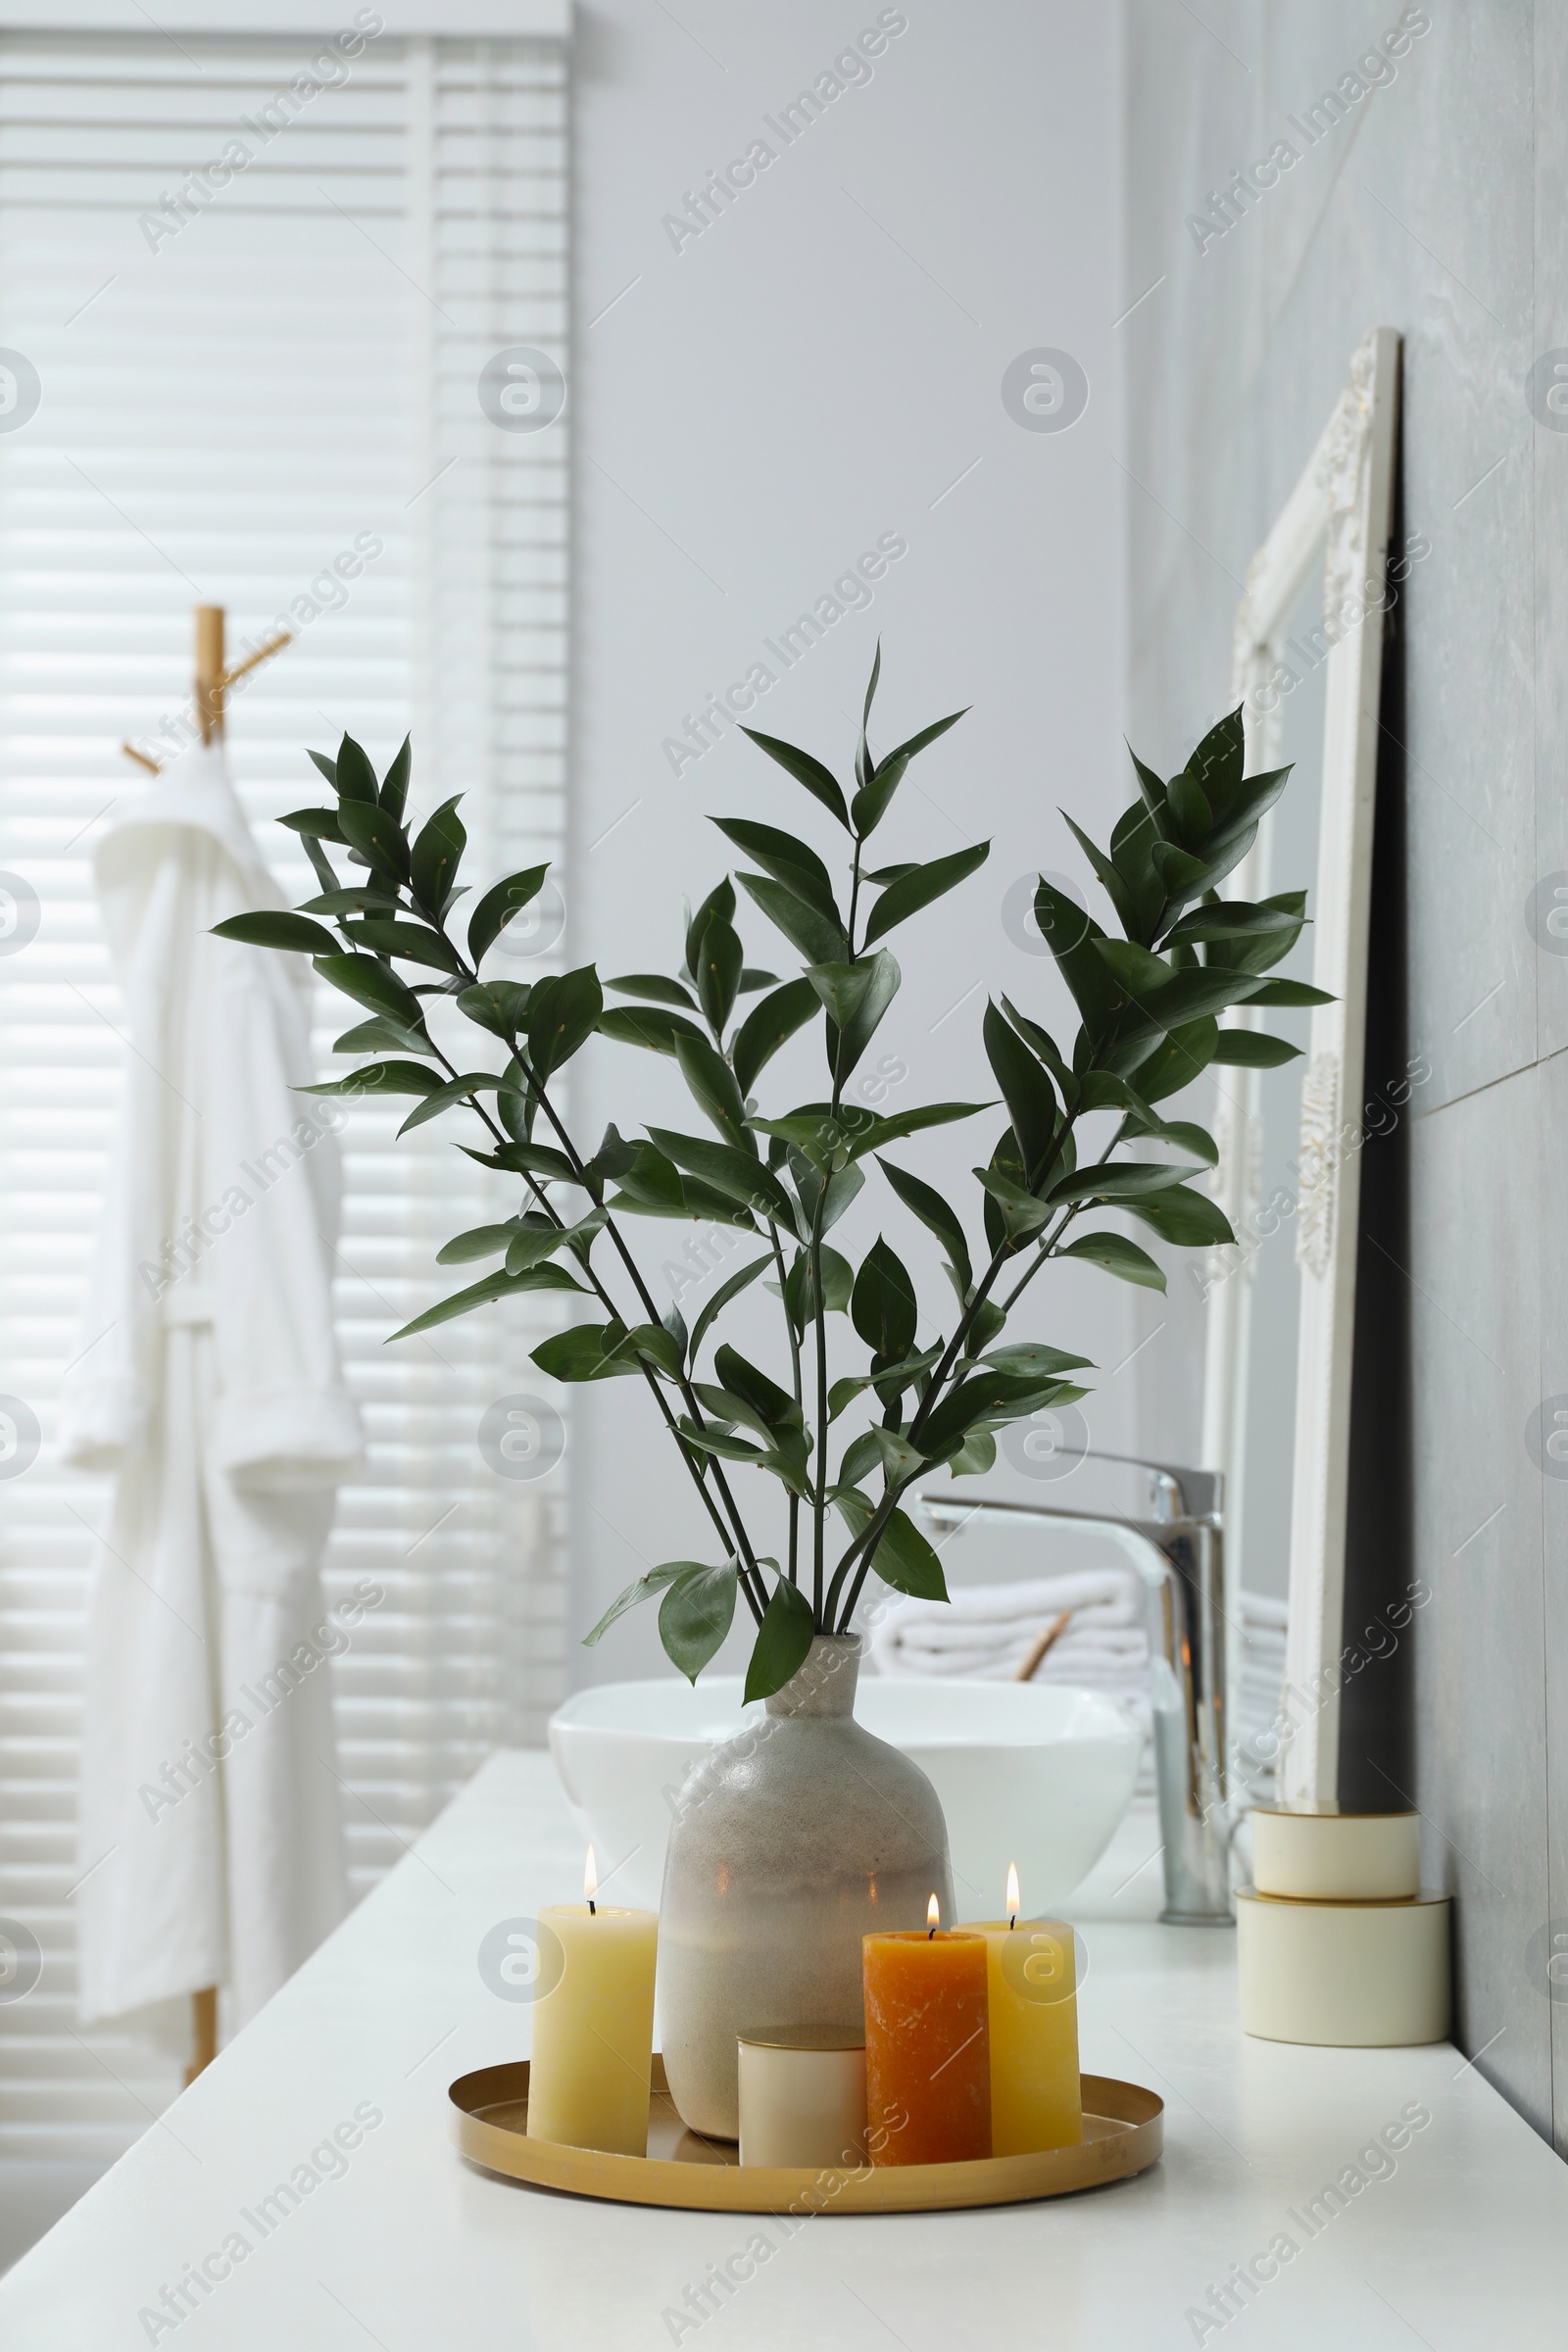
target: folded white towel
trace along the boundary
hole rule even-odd
[[[1073,1614],[1038,1669],[1034,1680],[1098,1688],[1147,1713],[1149,1645],[1145,1625],[1146,1590],[1135,1571],[1114,1566],[1009,1584],[959,1588],[948,1603],[904,1599],[889,1605],[872,1634],[872,1663],[879,1672],[893,1677],[958,1676],[974,1679],[1011,1679],[1040,1636],[1066,1609]]]

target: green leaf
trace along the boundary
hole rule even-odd
[[[342,829],[337,810],[319,808],[292,811],[279,819],[283,825],[309,840],[326,840],[341,846],[348,847],[348,838]]]
[[[700,1568],[701,1563],[675,1562],[653,1569],[623,1590],[588,1635],[584,1637],[582,1646],[594,1646],[613,1623],[633,1607],[668,1587],[678,1578]]]
[[[467,838],[465,827],[456,813],[461,794],[444,803],[425,823],[413,845],[409,867],[414,897],[424,912],[437,919],[444,911]]]
[[[581,1287],[561,1267],[545,1264],[516,1276],[501,1271],[439,1303],[390,1335],[389,1343],[416,1335],[499,1298],[527,1291],[552,1290],[581,1291]]]
[[[1018,1343],[987,1351],[984,1361],[990,1366],[1017,1378],[1050,1379],[1081,1368],[1094,1368],[1093,1361],[1039,1343]]]
[[[1098,1265],[1123,1280],[1163,1293],[1167,1288],[1165,1274],[1145,1251],[1123,1236],[1107,1232],[1082,1236],[1053,1252],[1056,1257],[1081,1259]]]
[[[396,820],[401,821],[405,810],[412,764],[412,740],[407,734],[403,743],[386,771],[380,786],[379,803]]]
[[[1218,901],[1192,908],[1178,920],[1166,934],[1161,945],[1167,950],[1175,945],[1223,939],[1255,937],[1286,932],[1298,933],[1300,923],[1284,909],[1237,901]]]
[[[760,1416],[766,1430],[773,1435],[802,1427],[802,1409],[788,1394],[729,1346],[721,1346],[715,1353],[714,1368],[724,1390]]]
[[[721,1646],[733,1622],[738,1582],[738,1567],[732,1562],[717,1568],[691,1566],[671,1582],[659,1612],[659,1633],[666,1653],[692,1684]]]
[[[401,1136],[440,1115],[449,1108],[466,1102],[478,1091],[499,1088],[502,1081],[492,1073],[476,1072],[459,1076],[428,1092],[424,1099],[405,1120],[398,1131]]]
[[[396,894],[384,886],[372,882],[357,888],[325,890],[316,898],[303,903],[299,911],[310,914],[337,916],[348,913],[392,913],[397,906]]]
[[[681,1435],[689,1445],[702,1452],[759,1467],[765,1458],[763,1446],[747,1440],[743,1440],[713,1427],[699,1429],[694,1422],[683,1416],[678,1424]]]
[[[866,1430],[855,1439],[845,1450],[840,1463],[838,1476],[840,1487],[855,1487],[880,1465],[881,1457],[874,1430]],[[853,1532],[858,1534],[869,1518],[869,1510]],[[840,1500],[841,1511],[845,1508]]]
[[[868,836],[880,821],[897,788],[913,758],[956,723],[967,711],[959,710],[924,728],[889,753],[876,766],[858,794],[852,808],[855,829],[862,839]]]
[[[639,1005],[608,1007],[599,1018],[600,1034],[613,1040],[674,1056],[677,1038],[700,1044],[707,1044],[700,1027],[684,1014],[661,1005]]]
[[[662,1325],[647,1323],[638,1325],[608,1340],[604,1350],[602,1370],[606,1373],[618,1370],[635,1370],[642,1362],[656,1365],[672,1379],[678,1379],[683,1371],[681,1352],[673,1336]]]
[[[840,925],[781,883],[770,877],[743,872],[737,878],[759,907],[809,963],[831,962],[848,955],[848,942]]]
[[[695,1365],[702,1341],[723,1309],[768,1267],[773,1263],[770,1253],[764,1253],[728,1278],[704,1305],[692,1329],[689,1348],[689,1360]]]
[[[437,1251],[436,1262],[440,1265],[464,1263],[504,1253],[519,1228],[520,1220],[514,1218],[501,1223],[476,1227],[454,1237]]]
[[[311,750],[307,755],[322,776],[335,791],[337,787],[337,761],[329,756]]]
[[[876,1455],[885,1471],[888,1487],[897,1486],[919,1474],[925,1468],[925,1457],[901,1435],[885,1427],[878,1426],[868,1431]]]
[[[659,975],[632,974],[606,982],[605,986],[618,993],[656,1001],[694,1013],[701,1009],[690,990],[677,981]]]
[[[789,1037],[797,1032],[820,1008],[817,994],[808,978],[801,977],[774,990],[755,1007],[739,1030],[732,1047],[732,1061],[735,1077],[743,1097],[749,1096],[761,1069]]]
[[[354,1054],[387,1052],[434,1055],[436,1050],[421,1026],[417,1030],[394,1019],[377,1017],[362,1023],[347,1031],[334,1042],[333,1054]]]
[[[1213,1058],[1219,1031],[1212,1017],[1184,1025],[1154,1043],[1152,1048],[1136,1047],[1124,1066],[1124,1075],[1134,1078],[1144,1102],[1151,1104],[1182,1090],[1201,1073]]]
[[[462,974],[464,967],[458,953],[439,932],[416,923],[380,916],[367,916],[344,925],[356,947],[365,947],[377,954],[411,960],[453,976]]]
[[[229,918],[212,927],[213,936],[265,948],[303,953],[316,956],[335,956],[339,951],[338,942],[324,926],[302,914],[278,910],[249,913]]]
[[[833,813],[846,830],[850,830],[850,821],[842,789],[829,770],[810,755],[776,738],[743,726],[741,731],[777,762]]]
[[[313,967],[327,982],[370,1012],[389,1016],[405,1028],[416,1032],[423,1028],[423,1015],[417,999],[407,985],[385,965],[370,956],[337,954],[317,956]]]
[[[1047,1196],[1052,1204],[1094,1200],[1129,1201],[1178,1186],[1192,1171],[1182,1166],[1159,1162],[1110,1162],[1086,1168],[1052,1185]]]
[[[1001,1209],[1006,1239],[1012,1243],[1038,1232],[1052,1220],[1052,1207],[1047,1200],[1031,1195],[1026,1188],[996,1165],[986,1169],[975,1168],[973,1172],[989,1197]]]
[[[408,882],[410,870],[409,846],[404,832],[391,814],[374,803],[346,798],[339,803],[338,819],[342,839],[367,859],[373,870],[396,883]]]
[[[966,1296],[974,1281],[966,1238],[957,1215],[944,1198],[921,1179],[882,1158],[878,1162],[897,1196],[946,1248],[961,1294]]]
[[[329,777],[340,796],[357,804],[375,805],[378,797],[373,767],[363,748],[345,732]],[[313,758],[323,774],[328,774],[328,763],[313,753]]]
[[[744,995],[763,989],[776,987],[779,982],[779,975],[761,968],[743,965],[739,994]]]
[[[960,1120],[995,1105],[990,1103],[948,1102],[915,1106],[887,1117],[864,1113],[859,1105],[841,1105],[841,1123],[850,1140],[849,1160],[856,1160],[893,1141],[929,1128]]]
[[[613,1321],[603,1325],[585,1324],[555,1333],[531,1351],[531,1360],[552,1377],[567,1383],[605,1377],[606,1351],[627,1337],[624,1327]],[[620,1371],[636,1374],[638,1366],[634,1355],[621,1360]],[[539,1275],[554,1269],[540,1268]]]
[[[675,1036],[674,1054],[688,1088],[696,1102],[730,1145],[750,1157],[755,1156],[756,1144],[747,1127],[745,1104],[735,1075],[721,1054],[706,1039]]]
[[[1042,875],[1038,882],[1034,904],[1037,923],[1076,1003],[1085,1027],[1091,1037],[1098,1037],[1109,1024],[1120,999],[1112,974],[1097,953],[1097,944],[1106,937],[1100,925],[1076,904]]]
[[[369,1064],[340,1079],[298,1088],[294,1091],[316,1095],[343,1097],[414,1095],[426,1096],[436,1091],[442,1083],[438,1074],[421,1063],[404,1060],[389,1060]]]
[[[1185,1248],[1234,1244],[1235,1236],[1225,1215],[1211,1199],[1182,1186],[1149,1197],[1127,1200],[1121,1203],[1128,1211],[1152,1227],[1166,1242]]]
[[[537,896],[549,872],[548,862],[513,874],[495,885],[481,897],[470,914],[467,932],[467,943],[470,961],[476,968],[509,921]]]
[[[881,663],[881,643],[878,637],[862,710],[862,721],[857,748],[855,767],[858,784],[863,786],[870,778],[873,768],[867,738],[869,715],[880,675]]]
[[[893,1509],[870,1562],[876,1574],[895,1590],[919,1598],[947,1601],[949,1597],[941,1563],[936,1551],[902,1509]]]
[[[1057,1105],[1054,1090],[1038,1057],[994,1004],[988,1003],[983,1023],[983,1040],[987,1056],[1011,1115],[1013,1131],[1021,1148],[1028,1181],[1036,1181],[1050,1159],[1057,1125]]]
[[[874,1354],[895,1359],[906,1357],[913,1345],[919,1316],[912,1278],[895,1252],[880,1235],[861,1264],[855,1283],[850,1311],[856,1331]]]
[[[651,1126],[648,1131],[658,1149],[670,1161],[717,1189],[729,1199],[784,1224],[793,1225],[793,1209],[782,1183],[757,1157],[735,1146]]]
[[[745,1703],[773,1695],[792,1680],[808,1655],[815,1630],[810,1606],[797,1587],[781,1578],[769,1598],[748,1667],[744,1692]]]
[[[715,917],[705,926],[693,970],[703,1012],[714,1034],[721,1036],[736,1003],[744,961],[741,940],[731,924]]]
[[[1282,1040],[1254,1030],[1239,1029],[1220,1029],[1212,1057],[1212,1061],[1224,1065],[1264,1069],[1277,1067],[1299,1055],[1300,1048]]]
[[[1337,1001],[1332,994],[1305,983],[1287,979],[1265,981],[1248,1000],[1250,1006],[1268,1007],[1310,1007]]]
[[[989,858],[989,840],[920,866],[888,886],[878,900],[867,920],[864,941],[866,947],[951,890],[980,866]]]
[[[863,1187],[864,1174],[858,1166],[848,1165],[834,1171],[825,1181],[825,1193],[818,1217],[818,1200],[824,1190],[824,1175],[799,1154],[791,1153],[789,1165],[800,1199],[807,1227],[801,1238],[808,1238],[813,1218],[818,1218],[818,1230],[823,1236],[833,1227]]]
[[[883,951],[850,963],[841,962],[812,965],[807,975],[827,1009],[829,1064],[836,1086],[842,1089],[858,1065],[901,985],[900,966],[889,952]]]
[[[604,1009],[602,993],[595,968],[591,964],[545,978],[534,985],[527,1007],[528,1059],[532,1071],[541,1085],[578,1051],[597,1027]]]
[[[1213,1137],[1196,1122],[1163,1122],[1146,1104],[1143,1114],[1129,1115],[1124,1121],[1118,1141],[1151,1138],[1167,1142],[1177,1149],[1185,1151],[1208,1167],[1217,1166],[1218,1152]]]
[[[893,758],[882,761],[855,795],[851,804],[851,814],[854,828],[860,841],[867,839],[881,821],[907,768],[909,760]]]
[[[530,984],[506,981],[490,981],[479,983],[459,993],[456,1001],[458,1007],[467,1019],[511,1045],[525,1025],[533,990]]]
[[[841,931],[843,926],[829,871],[819,857],[808,847],[777,828],[749,820],[716,818],[710,819],[743,854],[799,898],[832,920]]]
[[[1213,813],[1208,801],[1198,781],[1184,769],[1168,782],[1165,804],[1167,814],[1173,821],[1179,844],[1195,850],[1200,847],[1213,824]]]

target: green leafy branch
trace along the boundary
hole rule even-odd
[[[680,970],[600,981],[592,964],[527,984],[482,976],[501,930],[543,887],[545,865],[507,877],[477,900],[461,946],[452,930],[466,834],[452,800],[416,832],[407,816],[408,744],[379,780],[357,743],[314,759],[336,802],[284,819],[302,839],[322,890],[294,912],[252,913],[219,927],[225,936],[300,954],[370,1016],[337,1040],[337,1052],[380,1056],[317,1092],[416,1096],[401,1133],[461,1107],[480,1120],[488,1148],[461,1147],[523,1188],[515,1216],[452,1238],[438,1263],[502,1262],[403,1328],[399,1339],[530,1289],[593,1295],[603,1317],[554,1334],[533,1350],[541,1369],[565,1382],[640,1376],[653,1397],[724,1556],[663,1563],[624,1591],[587,1640],[656,1595],[665,1651],[693,1679],[726,1640],[740,1593],[757,1624],[747,1693],[774,1691],[798,1669],[815,1633],[848,1632],[868,1573],[908,1593],[947,1597],[940,1562],[901,1503],[916,1478],[989,1470],[1000,1429],[1086,1394],[1072,1379],[1087,1359],[1034,1340],[1002,1344],[1011,1312],[1048,1258],[1072,1258],[1163,1290],[1156,1262],[1120,1232],[1072,1230],[1098,1209],[1123,1209],[1179,1247],[1230,1242],[1224,1215],[1192,1182],[1217,1155],[1207,1132],[1157,1108],[1212,1062],[1274,1064],[1296,1049],[1217,1019],[1229,1006],[1322,1003],[1320,992],[1266,976],[1300,936],[1304,893],[1250,904],[1220,900],[1217,885],[1244,857],[1288,772],[1246,776],[1240,711],[1219,722],[1168,783],[1134,760],[1141,791],[1102,851],[1067,819],[1108,900],[1118,938],[1042,878],[1035,912],[1081,1016],[1070,1054],[1005,997],[986,1006],[982,1047],[1008,1122],[976,1178],[986,1250],[978,1274],[963,1217],[942,1193],[885,1154],[894,1143],[985,1110],[986,1102],[932,1102],[884,1116],[845,1096],[902,983],[887,938],[977,870],[986,842],[930,861],[868,865],[866,854],[911,762],[964,714],[939,719],[877,760],[867,736],[881,666],[877,649],[855,754],[853,791],[808,751],[748,729],[753,741],[830,815],[841,836],[841,885],[823,855],[792,831],[738,816],[711,820],[745,861],[686,916]],[[595,1035],[672,1058],[708,1132],[649,1125],[635,1141],[612,1126],[591,1154],[574,1143],[559,1102],[558,1076]],[[631,1216],[720,1222],[758,1237],[760,1252],[721,1284],[689,1329],[674,1300],[661,1311],[624,1232]],[[924,1338],[915,1279],[881,1234],[856,1267],[828,1239],[875,1162],[892,1195],[937,1240],[956,1302],[952,1334]],[[787,1386],[721,1341],[705,1375],[701,1353],[727,1308],[759,1279],[777,1296]],[[764,1116],[755,1090],[783,1045],[819,1022],[826,1095]],[[787,1509],[782,1563],[760,1552],[730,1478],[746,1471],[773,1480]],[[505,1052],[501,1069],[461,1070],[428,1024],[437,998]],[[790,979],[745,960],[735,883],[801,962]],[[866,1355],[835,1379],[829,1317],[845,1315]],[[1080,1123],[1101,1112],[1113,1122],[1096,1156],[1080,1161]],[[833,1519],[849,1539],[829,1564]]]

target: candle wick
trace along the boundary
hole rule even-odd
[[[1009,1916],[1009,1932],[1015,1929],[1016,1923],[1016,1915]]]
[[[596,1904],[594,1898],[588,1897],[588,1906],[591,1918],[596,1916]]]
[[[933,1939],[936,1932],[935,1924],[928,1929],[928,1940]]]

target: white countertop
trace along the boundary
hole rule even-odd
[[[1559,2352],[1568,2334],[1568,2169],[1450,2046],[1358,2053],[1249,2041],[1237,2026],[1234,1939],[1227,1932],[1160,1928],[1153,1820],[1137,1810],[1074,1905],[1090,1957],[1080,2007],[1084,2068],[1144,2082],[1166,2099],[1165,2158],[1140,2179],[1046,2204],[953,2215],[819,2218],[803,2227],[703,2322],[692,2325],[685,2294],[763,2225],[754,2217],[625,2208],[534,2191],[469,2170],[450,2147],[447,2084],[462,2072],[526,2054],[528,2010],[486,1989],[475,1957],[488,1929],[577,1890],[582,1849],[545,1754],[497,1754],[418,1845],[136,2147],[0,2282],[0,2343],[7,2352],[114,2352],[154,2342],[185,2352],[654,2352],[672,2343],[763,2352],[964,2352],[985,2340],[1068,2352],[1226,2342],[1259,2349]],[[1431,2113],[1384,2178],[1373,2178],[1309,2237],[1302,2209],[1412,2104]],[[251,2249],[176,2328],[156,2328],[140,2315],[184,2272],[239,2230]],[[1263,2253],[1283,2231],[1299,2249],[1224,2326],[1189,2318],[1232,2268]],[[250,2216],[343,2123],[357,2143],[264,2237]],[[356,2108],[383,2119],[356,2134]]]

